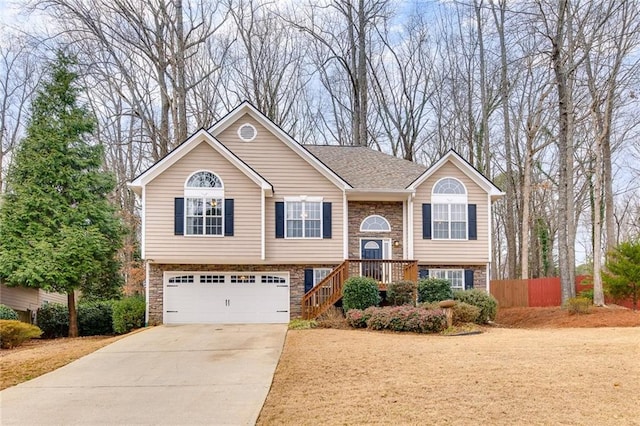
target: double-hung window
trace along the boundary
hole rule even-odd
[[[465,290],[464,270],[460,269],[451,270],[447,269],[430,269],[429,272],[429,276],[433,278],[443,279],[449,281],[453,290]]]
[[[322,200],[309,197],[304,199],[289,200],[285,199],[285,234],[286,238],[322,238]]]
[[[217,175],[207,171],[199,171],[190,176],[185,185],[185,235],[224,235],[224,192],[223,183]]]
[[[462,240],[467,239],[468,220],[467,215],[468,210],[467,205],[467,193],[463,184],[455,178],[443,178],[434,185],[432,196],[432,213],[433,239],[455,239]]]

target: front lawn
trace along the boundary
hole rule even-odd
[[[491,328],[479,335],[453,337],[447,336],[386,333],[361,330],[314,329],[289,331],[271,389],[258,421],[259,425],[280,424],[332,424],[349,425],[372,424],[459,424],[468,425],[491,424],[577,424],[581,425],[634,424],[640,419],[638,345],[640,341],[640,327],[612,328],[517,329]]]

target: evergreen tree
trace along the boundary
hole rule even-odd
[[[77,336],[77,317],[74,290],[80,290],[91,295],[97,291],[112,293],[121,285],[118,271],[117,252],[121,245],[123,227],[107,197],[115,186],[114,177],[102,170],[103,154],[102,146],[90,142],[95,120],[78,102],[77,76],[71,69],[74,61],[60,52],[55,62],[50,65],[49,77],[38,93],[31,106],[32,112],[25,137],[22,141],[7,175],[7,191],[0,205],[0,277],[10,286],[24,286],[67,294],[70,322],[69,337]]]
[[[608,255],[606,266],[606,272],[603,272],[603,279],[607,292],[616,299],[623,299],[631,297],[633,302],[633,309],[636,310],[640,294],[640,241],[634,242],[623,242],[613,249]]]

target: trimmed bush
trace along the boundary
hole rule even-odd
[[[459,302],[463,302],[478,307],[480,310],[480,314],[476,320],[476,323],[480,324],[484,324],[494,320],[497,312],[497,300],[490,294],[484,291],[476,289],[470,290],[459,290],[454,292],[453,299]]]
[[[95,301],[91,302],[81,302],[78,308],[78,320],[79,334],[82,336],[107,335],[113,334],[113,307],[114,301]]]
[[[37,310],[37,325],[43,332],[42,337],[48,339],[68,336],[69,322],[69,315],[67,306],[56,303],[46,303]]]
[[[113,329],[115,333],[120,334],[127,333],[134,329],[143,327],[145,323],[145,311],[146,307],[145,300],[140,296],[131,296],[115,302],[113,306]]]
[[[16,311],[6,305],[0,304],[0,320],[18,320],[18,316]]]
[[[448,280],[437,278],[429,278],[418,281],[418,302],[436,302],[453,298],[453,294],[450,283]]]
[[[19,346],[26,341],[32,338],[36,338],[42,336],[42,330],[33,325],[16,320],[0,320],[0,346],[4,349],[10,349]]]
[[[590,313],[593,305],[593,300],[585,297],[578,296],[568,299],[563,306],[571,315],[576,314],[586,314]]]
[[[369,307],[378,305],[380,301],[380,296],[377,282],[373,279],[368,277],[351,277],[345,281],[343,289],[343,297],[342,301],[344,311],[347,312],[352,309],[365,309]]]
[[[480,308],[477,307],[464,302],[457,302],[452,308],[452,319],[454,325],[459,325],[467,323],[475,323],[477,320],[481,312]]]
[[[415,305],[415,301],[417,286],[416,282],[408,281],[399,281],[388,285],[387,290],[387,300],[392,306],[411,305]]]
[[[346,314],[346,320],[349,326],[356,328],[366,328],[366,320],[364,315],[364,311],[359,309],[350,309]]]
[[[367,320],[367,327],[373,330],[385,330],[422,333],[438,333],[445,329],[447,325],[446,316],[442,310],[429,310],[422,308],[405,305],[404,306],[376,308],[371,311],[371,315]]]

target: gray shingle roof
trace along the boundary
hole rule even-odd
[[[404,189],[420,175],[425,172],[427,168],[419,164],[364,147],[317,145],[304,145],[304,147],[355,189],[366,190],[399,190]]]

